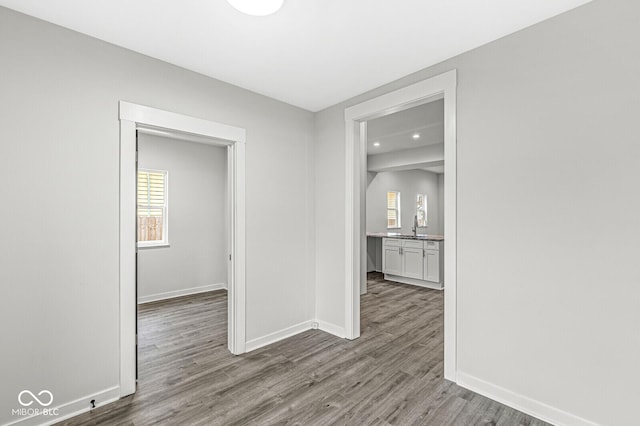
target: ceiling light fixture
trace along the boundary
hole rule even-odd
[[[415,140],[420,139],[420,134],[418,133],[414,133],[412,136],[413,139]]]
[[[378,147],[380,146],[380,142],[374,142],[373,145],[374,147]]]
[[[255,16],[267,16],[275,13],[283,7],[284,0],[227,0],[229,4],[239,11],[243,13]]]

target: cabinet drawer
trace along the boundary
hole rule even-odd
[[[423,243],[422,241],[408,240],[402,240],[402,247],[411,248],[417,248],[422,249],[423,247]]]
[[[391,246],[400,247],[401,245],[401,240],[397,239],[389,238],[384,238],[383,241],[383,245],[386,246]]]
[[[435,241],[425,241],[424,244],[424,248],[428,250],[439,250],[440,247],[439,242]]]

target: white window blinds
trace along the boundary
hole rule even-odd
[[[138,173],[137,190],[138,242],[166,242],[167,224],[167,171],[156,171],[139,169]]]
[[[387,192],[387,229],[396,229],[401,227],[400,220],[400,192],[395,191]]]

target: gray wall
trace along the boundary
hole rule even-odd
[[[411,233],[416,212],[416,194],[427,194],[427,228],[418,228],[419,233],[437,234],[440,230],[439,219],[439,213],[440,209],[438,187],[438,175],[424,170],[407,170],[409,171],[369,173],[370,181],[367,187],[366,198],[366,232],[392,232]],[[401,191],[401,230],[395,230],[387,229],[387,207],[386,196],[388,191]]]
[[[16,395],[23,389],[49,389],[59,405],[119,385],[118,294],[119,142],[118,100],[123,100],[246,128],[246,227],[247,339],[252,340],[313,318],[314,240],[313,114],[303,110],[0,7],[0,59],[2,66],[0,116],[2,139],[0,146],[0,198],[4,206],[0,211],[0,317],[3,345],[0,355],[0,424],[10,420],[10,409],[16,406]],[[285,191],[293,200],[286,228],[302,231],[281,233],[282,227],[272,224],[281,211],[280,199],[272,197],[275,189]]]
[[[172,292],[183,292],[200,287],[218,284],[226,286],[227,276],[227,239],[226,212],[227,200],[226,181],[227,157],[226,148],[143,134],[139,134],[138,166],[142,168],[166,170],[168,174],[168,211],[169,247],[143,248],[138,249],[138,298],[143,300],[165,298]]]
[[[459,72],[457,129],[458,133],[458,367],[461,372],[502,389],[601,424],[624,425],[637,423],[636,404],[640,397],[638,360],[640,356],[640,284],[640,219],[640,166],[640,128],[636,125],[640,114],[640,54],[640,2],[629,0],[598,0],[316,114],[317,264],[317,318],[344,326],[344,235],[334,230],[344,228],[344,167],[335,167],[344,164],[344,108],[454,68]]]
[[[445,194],[444,189],[444,174],[440,173],[442,174],[438,174],[438,228],[436,233],[440,235],[444,235],[444,222],[445,218],[444,213],[444,198]]]

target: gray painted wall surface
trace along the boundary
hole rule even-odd
[[[444,174],[440,173],[442,174],[438,174],[438,225],[437,234],[444,235],[444,219],[445,221],[444,212],[444,198],[445,194],[444,189]]]
[[[0,197],[4,205],[0,212],[0,275],[3,295],[0,299],[0,324],[12,324],[2,329],[3,348],[0,357],[0,424],[10,420],[10,409],[16,405],[16,396],[22,389],[49,389],[58,405],[119,385],[118,299],[119,145],[118,100],[122,100],[247,128],[246,157],[246,225],[247,339],[254,339],[313,318],[314,238],[313,115],[309,112],[0,7],[0,59],[2,66],[0,116],[2,139],[0,146]],[[284,233],[272,221],[281,211],[280,199],[272,197],[276,190],[285,191],[294,202],[285,226],[301,231]]]
[[[640,350],[636,324],[640,323],[640,268],[636,267],[640,246],[640,200],[634,184],[640,180],[640,132],[635,124],[640,113],[640,57],[638,53],[640,3],[630,0],[597,0],[592,3],[318,113],[313,114],[194,73],[0,8],[0,56],[2,63],[0,122],[3,132],[0,157],[1,196],[5,206],[0,215],[0,281],[3,287],[0,310],[5,346],[1,354],[0,423],[6,422],[19,390],[48,388],[62,404],[118,384],[118,100],[125,100],[247,128],[247,300],[249,340],[313,318],[314,292],[318,318],[341,326],[344,319],[344,208],[344,108],[453,68],[459,71],[458,106],[458,333],[460,371],[507,390],[602,424],[636,424]],[[270,223],[280,210],[272,199],[273,189],[284,187],[297,201],[287,227],[302,231],[286,234]],[[605,218],[609,226],[604,230],[594,227]]]
[[[214,284],[226,284],[227,278],[226,201],[227,159],[226,148],[143,134],[139,134],[139,145],[138,164],[140,168],[164,170],[168,172],[168,209],[169,247],[138,249],[138,297],[142,298],[174,291],[181,291]]]
[[[436,234],[440,231],[439,218],[440,207],[438,189],[438,175],[424,170],[407,170],[409,171],[368,173],[369,176],[373,175],[367,187],[366,200],[366,232],[400,232],[404,234],[411,234],[416,210],[416,194],[427,194],[427,228],[418,228],[418,233],[427,233]],[[387,229],[387,206],[386,197],[388,191],[401,191],[401,229]]]
[[[316,117],[316,244],[317,318],[344,326],[344,296],[344,235],[333,230],[344,229],[344,108],[454,68],[458,70],[458,358],[459,371],[494,385],[600,424],[621,425],[637,423],[636,403],[640,398],[639,378],[640,270],[637,259],[640,254],[640,166],[640,130],[637,123],[640,112],[640,54],[640,2],[629,0],[599,0],[318,113]]]

